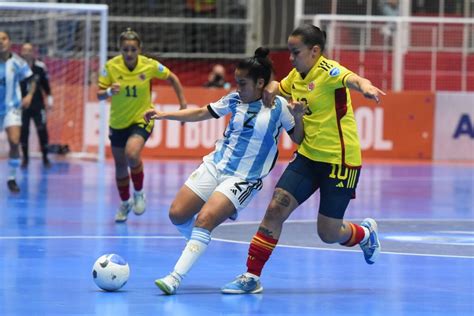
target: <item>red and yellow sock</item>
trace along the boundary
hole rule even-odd
[[[277,239],[274,239],[259,232],[257,232],[254,236],[251,242],[248,255],[247,264],[247,272],[251,273],[255,275],[260,276],[263,268],[265,264],[269,258],[278,241]]]
[[[133,168],[129,168],[131,169],[131,176],[135,191],[141,191],[143,187],[144,176],[143,167],[143,163],[140,161],[139,165]]]
[[[122,201],[128,201],[130,197],[130,191],[129,193],[130,183],[130,178],[128,175],[125,177],[120,179],[116,178],[116,182],[120,197]]]
[[[344,246],[350,247],[354,246],[358,244],[363,240],[365,236],[365,232],[362,226],[352,223],[348,223],[350,227],[351,231],[351,235],[349,239],[345,242],[340,244]]]

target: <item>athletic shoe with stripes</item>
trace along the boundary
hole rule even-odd
[[[221,292],[225,294],[255,294],[263,292],[263,287],[262,287],[259,279],[253,277],[246,274],[242,274],[237,276],[235,280],[229,283],[222,287]]]
[[[365,261],[369,264],[374,264],[377,259],[381,251],[381,247],[378,236],[378,228],[377,224],[375,220],[370,218],[366,218],[361,222],[361,226],[366,227],[369,231],[370,234],[368,239],[364,243],[360,243],[360,246],[364,254]]]

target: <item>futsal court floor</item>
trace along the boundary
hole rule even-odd
[[[0,315],[337,315],[474,315],[474,164],[402,162],[367,162],[363,167],[356,200],[352,201],[346,213],[346,218],[358,222],[367,217],[375,218],[379,225],[382,253],[375,265],[367,265],[359,248],[345,248],[321,243],[316,233],[318,193],[296,210],[285,225],[279,245],[272,255],[262,275],[263,294],[253,295],[222,295],[219,288],[244,271],[249,241],[257,229],[276,182],[287,162],[279,163],[264,181],[264,188],[235,222],[228,221],[216,229],[208,249],[185,279],[175,296],[165,296],[152,282],[171,271],[185,244],[168,219],[168,208],[177,191],[200,161],[145,161],[145,188],[147,195],[147,211],[140,217],[131,214],[126,224],[114,224],[114,215],[118,204],[112,160],[103,165],[89,161],[53,161],[53,166],[45,171],[40,161],[33,159],[28,168],[19,173],[20,194],[13,195],[6,188],[7,160],[0,161]],[[123,289],[117,292],[105,292],[98,289],[92,279],[92,264],[104,253],[116,253],[127,259],[131,270],[130,279]]]

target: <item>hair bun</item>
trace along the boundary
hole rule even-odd
[[[268,48],[262,47],[260,47],[255,50],[254,57],[260,59],[265,59],[269,54],[270,50]]]

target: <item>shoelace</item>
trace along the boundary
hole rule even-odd
[[[251,278],[246,276],[243,274],[238,277],[239,282],[245,285],[249,283],[249,281],[250,283],[252,279]]]

